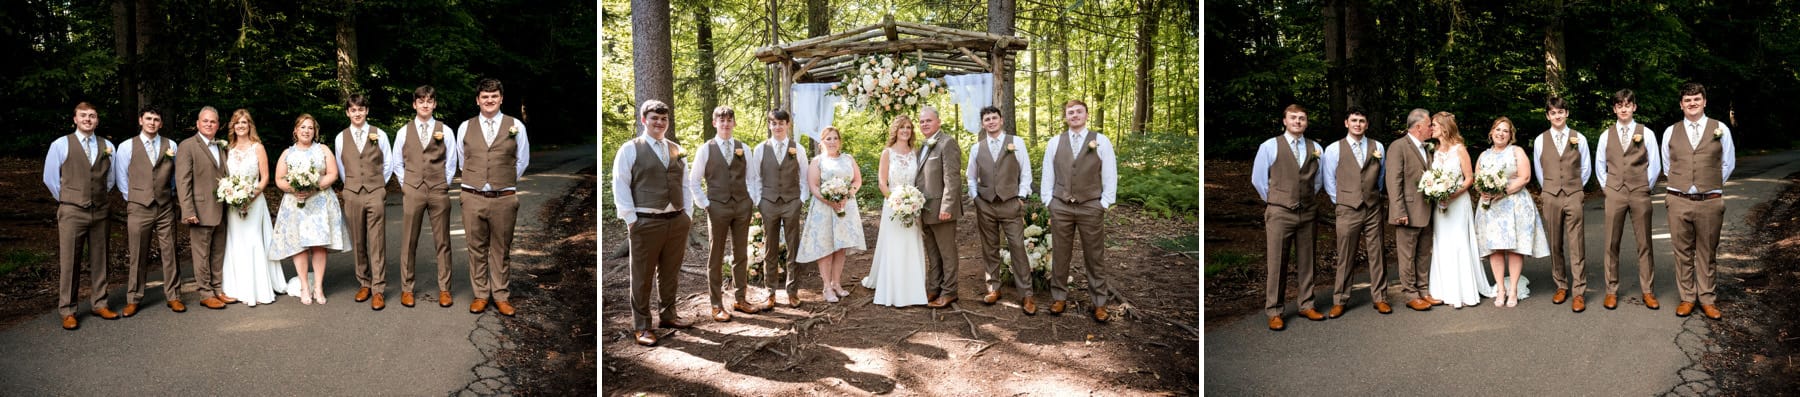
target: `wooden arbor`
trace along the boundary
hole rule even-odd
[[[994,73],[996,79],[994,99],[999,102],[1001,85],[998,79],[1009,78],[1015,65],[1015,53],[1027,49],[1027,41],[1016,37],[897,21],[889,14],[881,24],[870,25],[831,35],[811,38],[776,46],[759,48],[755,54],[759,60],[778,68],[779,102],[775,108],[790,109],[792,104],[792,86],[797,83],[836,82],[857,71],[852,61],[857,55],[914,53],[927,67],[921,72],[936,78],[948,74]]]

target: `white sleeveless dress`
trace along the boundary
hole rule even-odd
[[[226,212],[227,236],[225,254],[223,261],[222,287],[225,294],[238,299],[249,306],[272,303],[279,293],[285,292],[285,275],[278,258],[270,257],[268,248],[274,234],[271,220],[265,198],[258,196],[247,204],[247,214],[232,208]],[[259,143],[248,149],[230,149],[226,161],[228,176],[247,176],[253,179],[260,177],[261,172],[256,152],[263,150]]]
[[[863,287],[874,289],[873,304],[897,307],[928,304],[925,283],[926,274],[922,233],[917,221],[910,227],[892,219],[892,209],[887,206],[884,199],[877,239],[869,276],[862,280]],[[912,186],[919,167],[917,158],[910,154],[900,154],[887,148],[889,190],[891,194],[902,186]]]
[[[1470,197],[1475,192],[1471,189],[1446,203],[1448,208],[1432,207],[1433,247],[1429,280],[1429,288],[1433,297],[1457,308],[1478,305],[1482,296],[1490,296],[1494,293],[1479,257],[1473,218],[1473,206]],[[1447,153],[1437,153],[1430,168],[1450,171],[1462,175],[1462,162],[1456,151],[1468,152],[1462,145],[1457,145]]]

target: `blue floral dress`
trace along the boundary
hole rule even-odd
[[[814,199],[812,202],[796,256],[796,262],[813,262],[841,249],[856,251],[866,250],[863,226],[855,199],[849,200],[844,207],[845,216],[837,216],[836,211],[822,201]],[[853,158],[847,154],[841,154],[836,158],[821,154],[814,160],[820,171],[820,184],[832,178],[840,178],[854,179],[859,172]]]
[[[1509,250],[1536,258],[1548,256],[1547,235],[1535,203],[1525,189],[1492,201],[1485,210],[1477,205],[1475,213],[1475,221],[1479,255],[1485,258],[1497,250]],[[1519,173],[1514,151],[1520,149],[1514,145],[1500,150],[1489,149],[1483,152],[1479,158],[1476,169],[1478,175],[1499,171],[1509,181]],[[1478,192],[1472,189],[1470,193],[1478,196]]]
[[[307,199],[305,208],[298,207],[294,194],[283,195],[270,248],[270,258],[288,258],[310,247],[323,247],[334,252],[343,252],[349,249],[347,229],[339,202],[334,192],[327,188],[313,194]],[[307,149],[290,148],[285,151],[285,164],[276,165],[291,170],[298,169],[310,165],[323,170],[326,150],[323,145],[315,144]]]

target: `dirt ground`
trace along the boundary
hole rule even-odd
[[[509,277],[520,316],[502,319],[505,337],[514,343],[514,348],[498,351],[494,360],[513,378],[514,390],[520,395],[592,395],[597,390],[595,345],[596,309],[595,261],[596,247],[595,168],[588,168],[580,172],[584,180],[574,184],[556,200],[544,206],[538,214],[550,232],[546,236],[558,236],[520,244],[523,249],[540,249],[553,253],[540,263],[518,263]]]
[[[1721,252],[1756,252],[1759,259],[1742,268],[1723,267],[1716,273],[1720,282],[1717,290],[1720,308],[1728,314],[1720,321],[1709,322],[1715,343],[1721,348],[1705,355],[1700,361],[1706,371],[1716,378],[1722,395],[1785,395],[1800,390],[1800,367],[1795,361],[1800,355],[1800,305],[1793,304],[1800,299],[1800,183],[1790,187],[1774,200],[1753,211],[1749,218],[1757,227],[1747,247],[1721,247]],[[1800,182],[1800,173],[1786,177],[1789,182]]]
[[[922,394],[927,395],[1005,395],[1048,390],[1072,394],[1131,395],[1191,395],[1198,394],[1197,259],[1152,245],[1158,239],[1192,235],[1195,225],[1189,220],[1156,218],[1117,205],[1107,215],[1109,279],[1133,305],[1136,313],[1102,324],[1092,320],[1085,274],[1079,264],[1070,270],[1076,279],[1067,314],[1048,315],[1049,293],[1038,293],[1039,314],[1026,317],[1018,307],[1019,295],[1006,287],[1001,303],[991,306],[980,303],[983,281],[979,242],[973,222],[963,221],[959,230],[960,300],[947,309],[871,305],[871,291],[857,284],[869,271],[872,250],[851,255],[842,280],[852,295],[839,303],[823,303],[816,266],[801,265],[801,308],[782,308],[753,315],[736,314],[727,324],[710,321],[705,272],[706,248],[690,244],[682,269],[678,311],[697,326],[687,330],[658,330],[663,339],[654,347],[638,347],[630,337],[629,259],[622,257],[604,259],[603,287],[602,376],[606,395],[629,395],[642,392],[672,395]],[[609,248],[627,238],[622,223],[608,212],[603,233]],[[873,249],[878,212],[863,212],[867,244]],[[767,293],[753,284],[750,300],[761,303]],[[723,294],[728,305],[732,293],[728,281]]]

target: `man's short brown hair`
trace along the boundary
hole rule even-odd
[[[733,109],[728,106],[717,106],[712,113],[712,118],[717,119],[723,117],[727,118],[731,118],[735,119],[735,114]]]
[[[638,115],[641,118],[646,117],[649,113],[653,113],[667,115],[671,112],[670,107],[665,103],[659,100],[652,99],[644,102],[641,106]]]
[[[1064,103],[1063,107],[1065,111],[1070,108],[1078,105],[1088,109],[1088,105],[1084,102],[1078,99],[1072,99]]]

